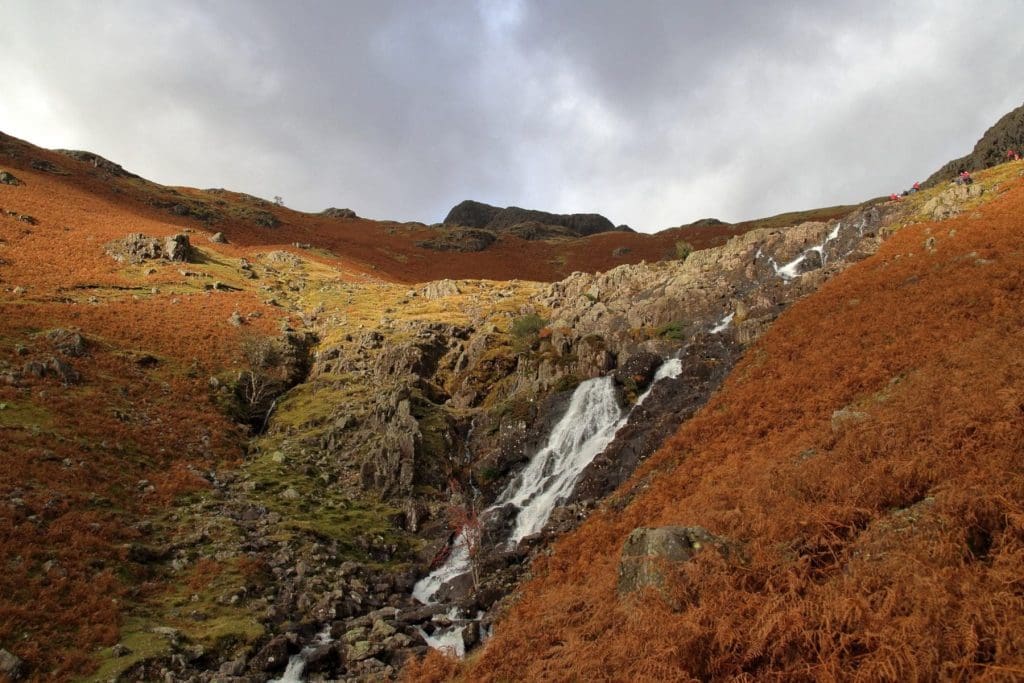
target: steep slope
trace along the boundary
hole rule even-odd
[[[1024,104],[1003,116],[983,134],[970,153],[960,158],[950,161],[929,177],[925,183],[925,187],[951,179],[964,170],[972,171],[987,168],[1007,161],[1007,150],[1013,150],[1020,154],[1024,153]]]
[[[481,654],[458,669],[435,654],[411,675],[427,679],[453,674],[464,680],[601,680],[784,679],[934,680],[939,678],[1009,680],[1024,675],[1024,600],[1020,584],[1024,560],[1023,369],[1019,351],[1024,340],[1024,255],[1020,248],[1024,195],[1019,163],[1001,167],[989,177],[1000,197],[950,221],[913,223],[896,233],[875,256],[854,266],[793,307],[750,349],[712,401],[680,430],[604,507],[533,567],[534,578]],[[693,548],[694,560],[654,563],[655,580],[645,591],[620,592],[620,553],[635,528],[668,526],[703,527],[730,553]]]

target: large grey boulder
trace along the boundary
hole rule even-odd
[[[22,660],[5,649],[0,649],[0,677],[5,677],[12,681],[16,681],[20,679],[24,673],[24,668]]]
[[[354,219],[358,218],[357,213],[348,208],[341,208],[331,207],[321,212],[321,215],[334,218]]]
[[[192,249],[188,236],[180,233],[162,239],[148,236],[140,233],[132,233],[121,239],[112,241],[105,246],[105,252],[120,263],[138,264],[148,260],[162,260],[184,262],[189,261],[192,255]]]
[[[638,528],[631,532],[624,545],[619,566],[618,594],[625,595],[646,587],[663,588],[667,574],[677,565],[691,560],[698,554],[710,548],[727,557],[732,552],[731,544],[701,527],[666,526],[654,528]]]

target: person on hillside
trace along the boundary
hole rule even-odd
[[[969,185],[973,183],[973,180],[970,173],[965,169],[960,175],[960,179],[962,184]]]
[[[915,182],[912,187],[910,191],[911,193],[915,193],[919,191],[920,191],[921,187],[919,182]]]
[[[1012,149],[1008,149],[1006,154],[1007,160],[1016,161],[1020,161],[1020,154],[1016,150]]]
[[[899,201],[901,200],[901,196],[893,192],[890,196],[890,200],[893,201]]]

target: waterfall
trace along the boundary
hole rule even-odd
[[[829,243],[837,239],[842,228],[842,223],[838,222],[820,244],[808,248],[801,254],[783,266],[779,266],[773,257],[768,257],[770,264],[778,276],[788,281],[800,276],[799,268],[810,252],[817,252],[823,267],[827,262],[827,255],[826,248]],[[755,256],[759,257],[763,255],[760,248]],[[863,234],[862,225],[857,228]]]
[[[302,683],[304,680],[303,676],[307,662],[307,657],[320,646],[331,642],[330,627],[328,626],[318,633],[311,645],[305,647],[297,654],[290,657],[286,668],[280,678],[267,680],[267,683]]]
[[[519,509],[514,530],[509,539],[510,545],[516,545],[524,538],[540,531],[546,523],[555,507],[568,497],[579,474],[612,440],[622,420],[623,412],[618,403],[613,378],[601,377],[582,382],[573,395],[567,411],[553,429],[546,444],[531,460],[527,467],[511,481],[496,503],[496,507],[511,503]]]
[[[573,393],[568,409],[552,430],[546,443],[532,458],[524,470],[512,479],[493,505],[482,513],[482,518],[495,509],[511,504],[518,509],[515,526],[506,542],[514,546],[527,536],[541,531],[555,508],[569,497],[580,474],[612,441],[617,431],[627,422],[632,410],[627,413],[619,406],[612,377],[599,377],[582,382]],[[456,539],[445,564],[418,582],[414,587],[413,597],[426,604],[432,603],[438,590],[449,581],[470,571],[470,558],[465,537],[461,533]],[[637,400],[634,409],[646,400],[657,382],[679,376],[682,371],[682,361],[673,357],[660,366],[647,389]]]

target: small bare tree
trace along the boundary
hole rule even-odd
[[[273,408],[276,398],[287,386],[287,369],[280,349],[273,339],[253,336],[244,339],[242,349],[245,365],[239,372],[235,385],[235,394],[238,401],[242,420],[255,428],[263,428]]]
[[[461,501],[451,503],[448,508],[448,517],[450,526],[457,538],[461,537],[466,546],[474,592],[479,591],[480,586],[482,559],[482,547],[483,527],[476,501],[467,499],[459,482],[453,479],[450,483],[453,500]]]

